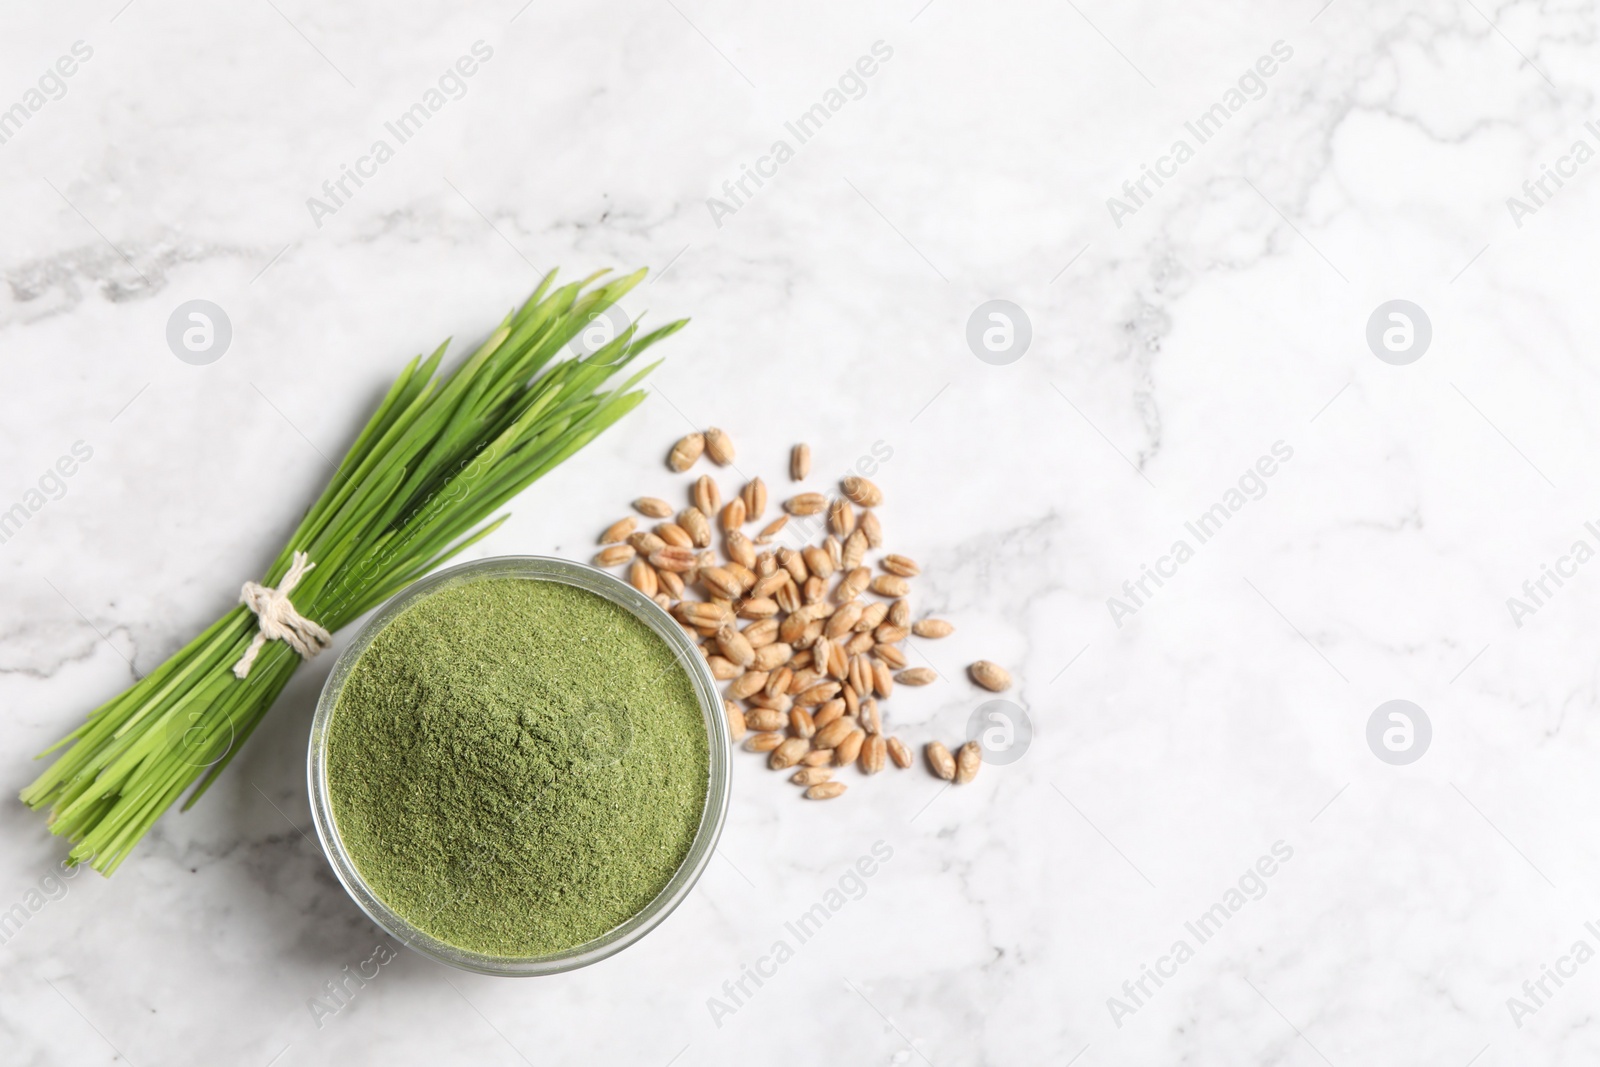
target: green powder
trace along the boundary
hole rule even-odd
[[[666,642],[623,608],[583,589],[548,581],[498,577],[447,587],[408,606],[368,645],[351,670],[329,720],[327,774],[335,823],[356,868],[378,898],[415,926],[458,948],[505,958],[545,955],[598,938],[641,911],[671,879],[690,849],[706,801],[709,760],[708,735],[691,681]]]

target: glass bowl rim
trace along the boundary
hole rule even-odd
[[[725,822],[730,800],[730,735],[721,697],[704,656],[679,623],[649,597],[613,575],[588,565],[556,557],[529,555],[500,555],[457,564],[430,574],[403,588],[371,614],[336,660],[317,700],[308,747],[307,776],[313,820],[321,847],[344,890],[372,921],[401,943],[440,962],[459,969],[498,976],[532,976],[566,972],[596,963],[635,943],[661,923],[685,900],[710,862]],[[370,643],[401,612],[420,599],[443,588],[491,578],[516,578],[559,582],[589,591],[627,610],[663,639],[691,680],[707,731],[709,758],[707,790],[701,820],[687,854],[665,886],[643,909],[599,938],[550,955],[535,957],[501,957],[474,952],[449,944],[416,927],[378,898],[358,871],[336,827],[327,778],[328,727],[348,674]]]

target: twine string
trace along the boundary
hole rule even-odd
[[[241,680],[247,677],[253,663],[268,640],[283,640],[304,659],[311,659],[331,645],[331,634],[321,626],[299,614],[288,597],[304,574],[315,567],[305,552],[297,551],[293,554],[291,566],[275,588],[248,580],[241,589],[241,600],[258,618],[259,628],[248,648],[233,668],[233,673]]]

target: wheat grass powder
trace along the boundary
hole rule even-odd
[[[334,822],[357,871],[376,896],[408,922],[446,943],[476,953],[516,959],[547,955],[597,939],[644,909],[671,879],[690,849],[705,807],[709,770],[709,739],[691,679],[666,642],[625,609],[591,592],[559,582],[493,577],[446,587],[406,607],[370,642],[348,674],[328,722],[327,777]]]

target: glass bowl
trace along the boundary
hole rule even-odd
[[[730,739],[722,701],[706,661],[686,632],[655,602],[625,582],[593,567],[558,558],[531,556],[500,556],[453,566],[415,582],[382,605],[362,627],[336,661],[320,695],[313,720],[308,757],[308,788],[317,835],[338,879],[356,904],[379,926],[408,947],[453,967],[498,976],[532,976],[570,971],[596,962],[628,947],[661,923],[687,896],[710,861],[726,817],[730,794]],[[327,776],[328,725],[346,679],[363,651],[396,615],[421,598],[450,586],[493,578],[515,578],[558,582],[584,589],[624,608],[663,639],[688,674],[700,705],[708,737],[709,773],[703,814],[687,855],[665,887],[637,914],[599,938],[551,955],[536,957],[499,957],[476,953],[448,944],[417,928],[379,899],[361,876],[343,842],[333,815]]]

